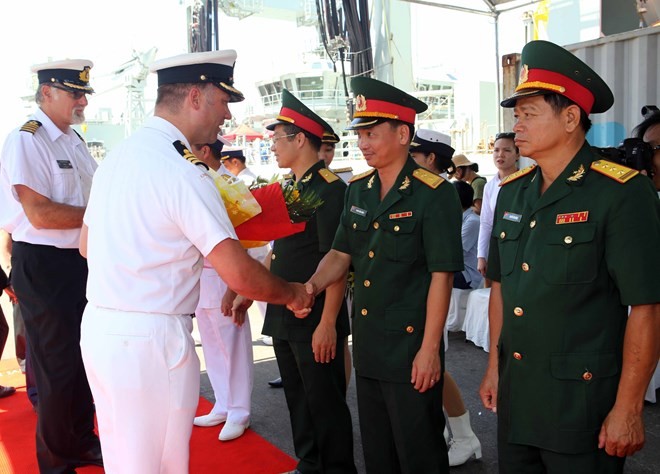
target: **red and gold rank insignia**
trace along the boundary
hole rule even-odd
[[[361,94],[360,94],[356,96],[355,101],[356,107],[356,111],[361,112],[366,111],[367,109],[367,102],[365,97]]]
[[[556,224],[567,224],[574,223],[587,222],[588,220],[589,211],[582,211],[578,212],[561,214],[556,215]]]

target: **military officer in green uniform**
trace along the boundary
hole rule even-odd
[[[342,280],[351,262],[355,270],[353,337],[353,352],[356,375],[360,428],[367,472],[377,474],[402,473],[448,473],[447,450],[443,435],[445,423],[442,409],[443,333],[451,292],[453,273],[463,269],[461,241],[461,209],[455,189],[441,177],[418,166],[408,152],[414,133],[415,115],[427,108],[426,104],[388,84],[372,79],[360,77],[352,79],[351,86],[357,102],[351,128],[357,131],[359,149],[372,169],[353,178],[346,195],[340,224],[331,250],[322,261],[309,283],[318,291]]]
[[[484,406],[497,412],[499,461],[501,473],[622,473],[625,457],[641,449],[644,441],[642,414],[644,394],[659,356],[660,288],[656,274],[660,265],[660,204],[649,179],[635,170],[599,159],[584,138],[591,124],[588,114],[605,112],[613,105],[613,95],[603,80],[583,62],[559,46],[543,41],[529,42],[522,51],[520,82],[514,94],[502,102],[502,107],[513,107],[516,123],[513,129],[520,154],[533,158],[539,165],[521,170],[502,180],[494,221],[487,275],[493,280],[490,307],[491,354],[480,392]]]
[[[284,306],[268,304],[262,333],[273,337],[274,349],[290,414],[295,451],[299,461],[296,472],[307,474],[355,474],[351,416],[345,399],[346,387],[343,344],[349,333],[348,313],[344,298],[345,278],[317,296],[311,311],[305,319],[299,319]],[[280,168],[290,168],[298,190],[302,193],[311,191],[323,201],[303,232],[275,241],[269,267],[273,273],[291,282],[305,282],[312,275],[323,256],[330,250],[340,217],[346,185],[318,159],[321,137],[329,125],[288,91],[283,89],[281,110],[276,122],[267,127],[274,131],[272,150]]]

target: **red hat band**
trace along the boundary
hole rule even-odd
[[[579,106],[588,114],[591,112],[595,99],[593,94],[588,89],[564,75],[552,71],[541,69],[529,69],[527,76],[527,80],[517,86],[516,92],[526,89],[541,89],[553,91],[565,96],[573,101]]]
[[[389,102],[372,99],[359,99],[359,95],[356,104],[356,110],[354,114],[354,118],[367,117],[383,118],[403,121],[414,125],[415,121],[416,113],[414,109]]]
[[[276,119],[291,123],[315,135],[322,139],[325,128],[322,125],[290,108],[282,107],[279,115]]]

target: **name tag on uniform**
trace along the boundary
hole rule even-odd
[[[70,161],[68,160],[56,160],[59,168],[62,169],[72,169],[73,167]]]
[[[521,222],[522,216],[522,215],[514,213],[508,211],[504,211],[503,219],[518,223]]]
[[[358,215],[364,217],[367,215],[367,210],[363,209],[360,208],[354,205],[350,207],[350,212]]]
[[[558,214],[556,217],[556,224],[567,224],[572,223],[587,222],[589,213],[589,211],[581,211],[579,212],[570,213],[562,214]]]
[[[413,215],[412,211],[409,211],[405,212],[391,214],[389,215],[389,219],[398,219],[403,218],[410,217]]]

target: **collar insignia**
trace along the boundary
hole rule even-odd
[[[375,173],[369,180],[367,183],[367,188],[370,189],[372,188],[375,177]]]
[[[580,180],[584,177],[585,173],[585,169],[583,165],[581,163],[579,167],[576,171],[574,171],[572,176],[568,177],[567,180],[569,182],[576,182]]]
[[[408,176],[406,176],[401,185],[399,188],[399,190],[404,190],[408,188],[410,186],[410,182],[411,182]]]
[[[305,184],[309,182],[311,179],[313,174],[311,173],[309,173],[309,174],[301,179],[301,183]]]

